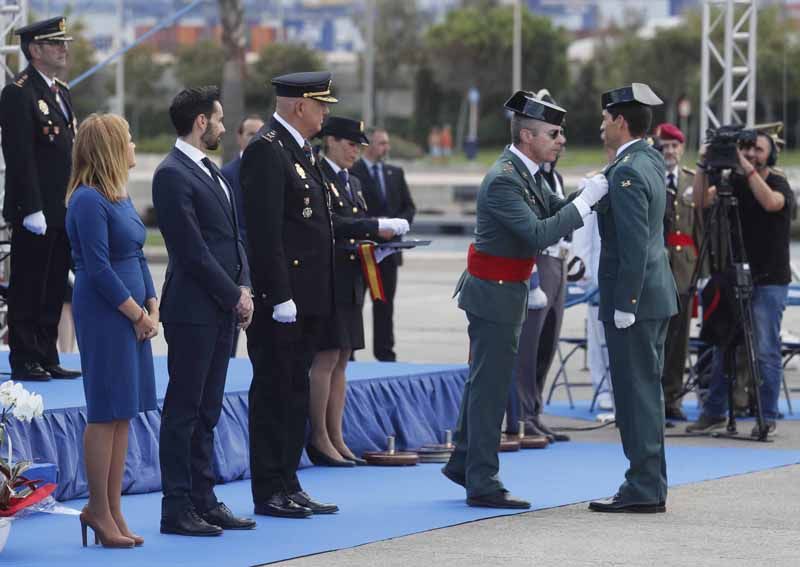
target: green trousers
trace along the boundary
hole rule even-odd
[[[457,426],[454,436],[455,449],[445,468],[454,476],[465,479],[468,497],[479,497],[505,489],[498,477],[499,467],[498,451],[503,417],[505,411],[521,329],[521,325],[495,323],[475,316],[467,312],[470,343],[470,368],[469,377],[465,385]]]
[[[664,448],[664,404],[661,380],[663,366],[665,337],[669,319],[639,321],[625,329],[617,329],[613,322],[604,322],[615,402],[616,421],[621,437],[624,453],[630,463],[619,493],[625,502],[640,504],[656,504],[666,501],[667,489],[666,462]]]

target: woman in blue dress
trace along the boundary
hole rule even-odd
[[[93,114],[81,123],[74,143],[72,173],[67,195],[67,231],[71,245],[76,277],[73,295],[73,310],[82,366],[88,421],[84,435],[84,455],[89,491],[89,500],[80,517],[84,547],[87,527],[91,527],[104,547],[131,547],[143,544],[143,539],[130,531],[121,512],[121,489],[127,452],[129,421],[140,412],[156,409],[154,371],[150,341],[158,332],[158,304],[151,276],[142,251],[146,231],[127,194],[128,170],[135,165],[135,146],[131,140],[127,122],[119,116]]]

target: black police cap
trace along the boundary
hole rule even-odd
[[[601,105],[604,110],[617,104],[630,103],[637,103],[646,106],[657,106],[664,103],[653,91],[648,85],[641,83],[633,83],[629,85],[608,91],[602,94],[601,101]]]
[[[517,114],[530,118],[546,122],[558,126],[562,125],[566,114],[566,110],[552,103],[536,98],[534,94],[528,91],[517,91],[512,97],[507,100],[504,106],[507,109]]]
[[[33,41],[71,41],[74,39],[66,34],[66,17],[60,16],[30,24],[26,26],[16,29],[14,33],[20,37],[22,43],[27,43]]]
[[[339,101],[335,97],[331,96],[331,89],[332,75],[330,72],[322,71],[320,72],[304,72],[294,73],[275,77],[270,81],[275,88],[277,96],[296,98],[308,98],[327,103],[336,103]]]
[[[320,134],[322,136],[331,136],[341,139],[346,139],[364,145],[369,145],[369,140],[364,131],[364,122],[347,118],[334,116],[329,116],[326,121]]]

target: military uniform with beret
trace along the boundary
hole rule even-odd
[[[243,153],[240,174],[248,236],[251,278],[255,296],[254,319],[247,330],[248,352],[255,371],[249,394],[250,457],[253,497],[257,509],[272,498],[298,493],[301,489],[296,473],[302,453],[308,412],[308,375],[323,324],[332,312],[334,301],[334,233],[339,237],[368,238],[377,234],[377,221],[369,219],[344,219],[332,214],[327,182],[307,140],[297,140],[300,134],[276,113],[254,137]],[[325,71],[285,75],[271,79],[278,97],[308,98],[331,104],[338,101],[331,94],[331,74]],[[292,299],[297,309],[296,322],[283,324],[273,319],[273,307]]]
[[[31,64],[4,87],[0,99],[0,127],[2,131],[2,148],[6,166],[3,216],[12,227],[11,276],[8,299],[10,361],[13,379],[50,379],[41,369],[51,369],[53,377],[62,377],[56,345],[58,324],[67,288],[67,276],[70,264],[70,250],[65,228],[65,197],[71,170],[71,154],[77,121],[73,111],[68,85],[56,78],[47,78]],[[15,30],[23,45],[33,42],[68,42],[73,39],[66,34],[64,17],[56,17]],[[46,232],[40,236],[22,226],[27,216],[42,212],[46,223]]]
[[[670,320],[664,350],[664,367],[662,381],[667,417],[677,417],[682,415],[680,394],[682,389],[687,357],[693,302],[688,295],[692,277],[697,263],[700,244],[699,225],[692,192],[695,172],[691,169],[677,165],[673,171],[667,171],[666,186],[666,202],[664,222],[665,245],[667,250],[670,265],[679,295],[679,307],[681,311]],[[674,140],[682,144],[686,141],[679,127],[665,122],[654,130],[660,140]]]
[[[467,313],[470,344],[470,372],[464,390],[455,436],[455,450],[442,472],[449,478],[465,486],[469,500],[490,498],[506,491],[498,477],[499,463],[497,454],[504,411],[506,406],[522,324],[527,314],[528,282],[536,254],[583,224],[580,211],[570,201],[560,199],[520,157],[516,148],[508,146],[484,178],[478,193],[475,239],[470,248],[467,267],[456,287],[459,307]],[[562,124],[566,111],[534,97],[530,92],[519,91],[507,101],[505,107],[517,114],[558,126]]]
[[[599,318],[604,323],[615,402],[615,414],[625,454],[630,462],[626,477],[609,509],[604,503],[592,503],[591,507],[600,511],[619,511],[621,507],[641,507],[658,512],[663,508],[667,491],[664,445],[664,407],[661,383],[664,343],[668,321],[677,311],[676,290],[664,246],[663,224],[666,195],[664,188],[665,170],[663,156],[640,138],[623,148],[606,170],[609,192],[597,205],[599,229],[602,244],[599,267]],[[635,83],[603,94],[602,106],[605,111],[619,104],[638,104],[653,106],[662,102],[646,85]],[[635,315],[635,323],[625,328],[618,328],[615,322],[615,313]]]

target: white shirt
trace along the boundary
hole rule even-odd
[[[619,157],[625,149],[637,142],[641,140],[641,138],[636,138],[619,147],[616,153],[616,157]]]
[[[65,104],[60,94],[56,94],[55,97],[65,117],[69,117],[69,113]],[[34,67],[39,74],[45,81],[47,84],[48,88],[52,88],[53,84],[55,84],[55,79],[49,77],[45,75],[40,71]]]
[[[302,135],[290,124],[282,117],[276,112],[272,116],[283,126],[284,126],[301,149],[305,146],[306,141]]]
[[[195,163],[213,180],[213,176],[206,166],[201,161],[207,157],[202,151],[180,138],[177,138],[175,144],[175,148],[179,150]],[[219,176],[219,184],[222,188],[229,202],[230,202],[230,195],[229,190],[226,184],[223,180],[221,176]]]

